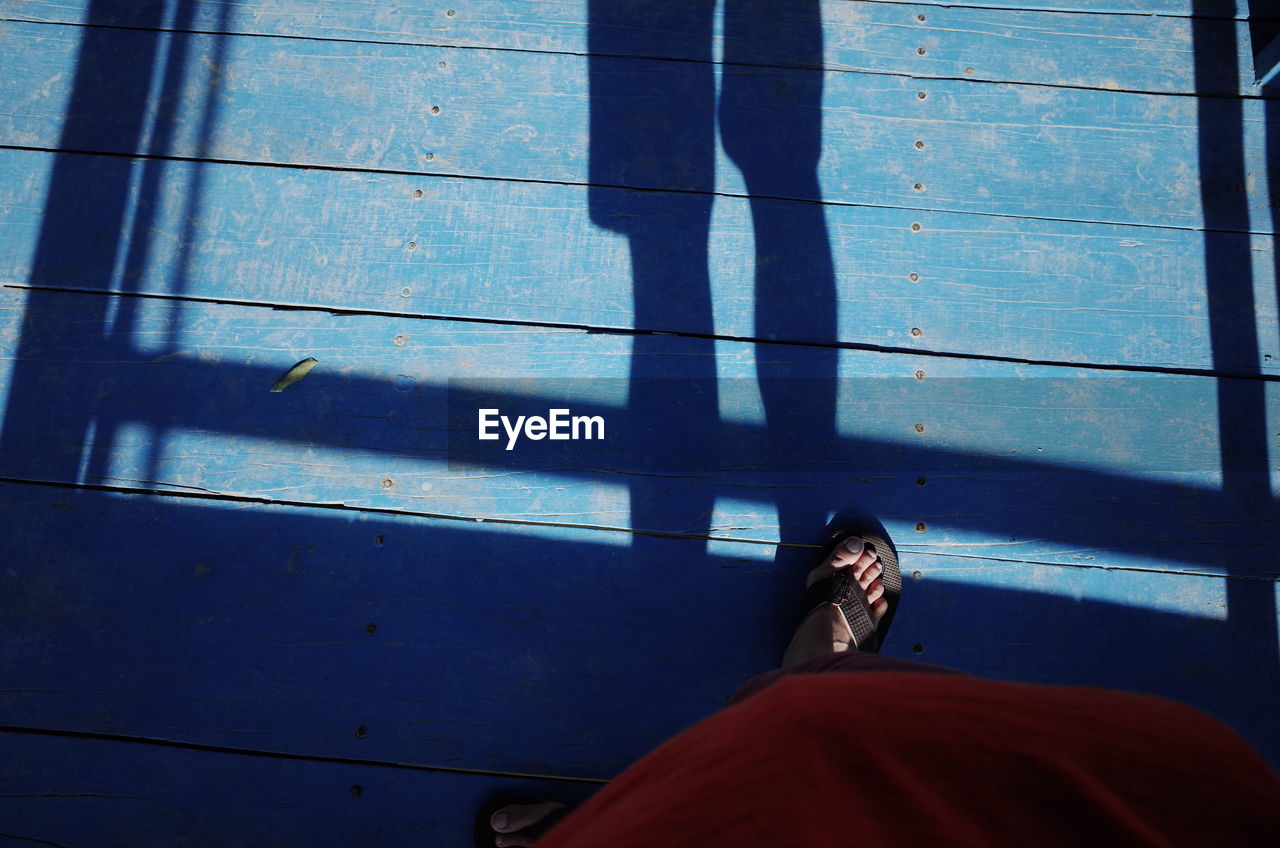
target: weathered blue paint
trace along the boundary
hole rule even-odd
[[[674,263],[661,270],[671,282],[659,325],[637,326],[626,240],[591,223],[586,187],[444,178],[251,168],[219,164],[167,163],[156,197],[144,197],[140,180],[133,181],[127,201],[131,214],[149,214],[153,236],[148,252],[104,277],[87,245],[115,243],[116,233],[67,228],[52,260],[33,268],[50,175],[56,166],[80,172],[83,204],[93,209],[110,201],[93,177],[99,158],[0,150],[0,182],[11,200],[0,211],[0,279],[13,283],[401,313],[684,332],[714,332],[745,338],[756,336],[754,299],[745,258],[753,254],[750,200],[717,197],[706,264],[715,295],[714,327],[704,326],[697,294],[674,284],[688,269]],[[779,340],[858,344],[1064,362],[1203,369],[1224,373],[1279,373],[1273,239],[1186,230],[829,205],[824,212],[834,258],[835,316],[830,335],[802,309],[780,316],[773,329]],[[1243,241],[1249,248],[1231,253],[1221,272],[1253,282],[1262,348],[1235,347],[1236,332],[1214,353],[1209,317],[1205,240]],[[775,208],[781,239],[803,245],[813,236],[783,200],[755,204]],[[669,241],[694,241],[699,235],[676,206]],[[620,207],[634,195],[613,189]],[[190,192],[198,183],[201,195],[193,210]],[[803,277],[807,271],[793,261],[792,272]]]
[[[820,4],[825,36],[822,57],[800,56],[751,39],[734,38],[735,22],[762,18],[782,31],[805,18],[767,0],[729,0],[716,10],[715,52],[739,63],[783,66],[819,66],[835,70],[1157,92],[1194,93],[1198,90],[1190,61],[1195,26],[1224,30],[1237,49],[1222,52],[1221,61],[1239,65],[1241,75],[1212,94],[1256,93],[1254,74],[1235,58],[1250,55],[1248,22],[1228,20],[1236,11],[1229,2],[1213,6],[1214,18],[1190,19],[1191,2],[1108,4],[1107,15],[1076,11],[1088,4],[1049,4],[1050,11],[1026,11],[1035,4],[999,9],[1002,4],[946,5],[826,0]],[[707,58],[707,41],[671,23],[674,6],[655,0],[641,17],[630,14],[636,4],[621,3],[591,17],[583,0],[470,0],[466,3],[381,3],[355,6],[336,0],[293,2],[250,1],[236,3],[231,32],[243,34],[586,54],[589,30],[624,32],[619,55],[696,60]],[[19,20],[78,24],[86,22],[88,2],[0,1],[0,16]],[[146,26],[165,5],[162,0],[120,1],[96,11],[95,22],[117,26]],[[223,2],[194,0],[184,30],[226,32]]]
[[[1244,164],[1251,174],[1265,173],[1265,102],[1245,101],[894,76],[723,66],[719,123],[727,138],[744,138],[761,121],[813,131],[822,148],[816,181],[773,178],[759,166],[782,161],[769,144],[811,143],[803,140],[765,142],[749,162],[746,184],[728,155],[716,148],[683,163],[678,149],[632,157],[621,138],[675,137],[706,120],[700,93],[715,85],[713,66],[698,63],[422,46],[203,35],[181,36],[190,70],[163,100],[172,113],[163,153],[174,156],[691,191],[762,195],[851,204],[1192,228],[1204,227],[1201,181],[1240,193],[1245,202],[1230,218],[1218,215],[1214,229],[1271,231],[1269,200],[1261,185],[1213,168],[1202,173],[1197,130],[1203,116],[1207,135],[1228,131],[1235,108],[1241,109]],[[82,28],[5,22],[0,33],[13,49],[0,77],[0,144],[29,147],[57,147]],[[147,139],[107,108],[76,134],[82,150],[128,154],[148,152]],[[112,63],[156,47],[156,33],[119,29],[99,60]],[[592,116],[615,126],[614,155],[587,157]],[[99,91],[103,103],[127,99],[137,92],[115,88],[109,77]],[[216,133],[204,136],[208,114],[216,117]],[[588,75],[595,74],[597,94],[591,96]]]

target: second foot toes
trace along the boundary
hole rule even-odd
[[[565,804],[550,801],[536,804],[510,804],[495,811],[490,819],[490,823],[495,832],[494,845],[498,848],[531,848],[547,828],[537,826],[557,811],[563,809]]]

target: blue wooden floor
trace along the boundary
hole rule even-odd
[[[662,741],[717,710],[741,682],[775,665],[797,621],[803,577],[828,526],[878,520],[899,545],[907,585],[886,651],[1009,680],[1108,686],[1174,697],[1216,715],[1280,765],[1280,364],[1274,210],[1280,190],[1280,98],[1259,82],[1276,29],[1250,0],[986,0],[969,6],[826,0],[446,0],[424,3],[273,0],[0,0],[0,845],[466,846],[479,801],[500,788],[569,800],[583,798]],[[545,418],[553,408],[603,422],[603,439],[477,439],[479,410]],[[271,387],[308,357],[313,370],[280,392]]]

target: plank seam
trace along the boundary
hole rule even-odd
[[[814,342],[722,334],[618,327],[543,321],[473,317],[399,311],[327,306],[316,304],[287,304],[238,299],[139,292],[107,291],[100,289],[4,282],[0,287],[21,291],[59,292],[166,301],[263,308],[281,311],[322,312],[337,316],[363,316],[567,330],[603,335],[636,336],[666,336],[761,345],[862,351],[946,359],[971,360],[1060,368],[1194,376],[1216,379],[1234,379],[1266,382],[1280,382],[1280,375],[1254,372],[1233,372],[1210,369],[1169,366],[1031,359],[1008,356],[920,349],[858,342]]]
[[[927,546],[912,546],[900,543],[899,548],[902,552],[927,553],[933,556],[986,561],[1003,563],[1083,569],[1097,569],[1105,571],[1137,572],[1147,574],[1167,574],[1180,576],[1273,583],[1280,583],[1280,574],[1265,576],[1255,576],[1153,568],[1142,568],[1134,566],[1110,566],[1094,563],[1074,563],[1039,560],[1029,560],[961,553],[948,553],[932,550]],[[1269,548],[1270,546],[1251,543],[1250,547]]]
[[[0,837],[11,839],[20,840],[34,844],[40,845],[51,846],[51,848],[70,848],[68,846],[42,839],[6,832],[0,832]]]
[[[639,536],[685,540],[731,542],[747,544],[817,549],[818,545],[791,543],[781,543],[770,541],[607,526],[576,523],[466,516],[379,507],[353,506],[343,503],[297,501],[217,492],[207,489],[199,490],[195,487],[173,489],[103,484],[77,483],[0,476],[0,483],[124,494],[152,495],[224,502],[282,506],[373,514],[395,517],[411,517],[484,524],[544,527],[554,527],[629,534]],[[160,485],[156,481],[133,481]]]
[[[345,504],[280,500],[254,496],[217,493],[206,489],[202,492],[37,480],[0,476],[0,484],[102,492],[132,495],[159,496],[197,500],[281,506],[374,514],[392,517],[412,517],[485,524],[564,528],[618,533],[679,540],[729,542],[781,548],[818,550],[823,545],[789,542],[778,542],[717,536],[557,522],[541,522],[515,519],[472,517],[375,507],[358,507]],[[1256,576],[1125,566],[1111,566],[1095,563],[1066,563],[940,552],[927,545],[914,545],[904,543],[899,546],[905,552],[930,554],[934,556],[970,559],[1032,566],[1168,574],[1182,576],[1273,583],[1280,582],[1280,575]]]
[[[251,749],[191,742],[90,731],[78,731],[5,725],[0,725],[0,732],[6,733],[52,737],[89,739],[255,757],[346,765],[380,767],[406,770],[439,772],[519,779],[537,779],[573,783],[606,784],[609,779],[567,777],[563,776],[439,766],[381,760]]]
[[[427,41],[404,41],[228,31],[209,29],[155,28],[110,24],[96,24],[12,18],[0,18],[0,22],[85,29],[203,35],[233,38],[259,38],[326,43],[379,45],[457,50],[479,50],[520,54],[667,62],[725,67],[759,68],[856,74],[890,77],[909,80],[961,82],[978,85],[1015,85],[1036,88],[1059,89],[1184,98],[1208,97],[1239,100],[1270,100],[1275,98],[1260,90],[1254,92],[1240,91],[1231,95],[1135,88],[1117,89],[1096,85],[1026,81],[1013,79],[978,79],[962,75],[910,73],[824,64],[820,66],[779,64],[760,62],[726,62],[642,54],[606,53],[588,53],[566,50],[541,50],[526,48],[439,43]],[[1060,11],[977,6],[969,8],[997,11]],[[1097,13],[1138,17],[1183,17],[1130,13]]]
[[[742,200],[758,199],[825,206],[970,216],[976,217],[1133,227],[1148,230],[1178,230],[1190,232],[1239,234],[1273,236],[1278,235],[1268,230],[1213,228],[1121,221],[1112,221],[1010,214],[994,214],[987,212],[849,202],[829,200],[815,200],[759,194],[741,194],[717,191],[706,192],[684,189],[639,187],[604,183],[579,182],[408,170],[359,166],[257,161],[135,152],[131,153],[9,144],[0,142],[0,150],[88,156],[101,156],[144,161],[163,161],[345,173],[419,177],[431,179],[450,179],[588,188],[602,188],[626,191],[720,197]]]

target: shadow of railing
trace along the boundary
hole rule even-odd
[[[104,363],[93,324],[74,321],[68,303],[93,303],[94,295],[62,294],[58,309],[30,318],[35,337],[46,339],[17,364],[42,390],[38,397],[11,397],[9,439],[0,445],[0,460],[9,478],[199,493],[214,479],[235,495],[302,500],[325,504],[356,502],[360,480],[392,462],[448,486],[461,486],[474,468],[530,472],[515,480],[486,479],[482,485],[516,509],[530,485],[631,485],[635,477],[658,489],[651,525],[594,523],[642,531],[707,536],[712,511],[695,507],[720,495],[763,508],[774,503],[774,487],[791,484],[803,509],[823,516],[816,523],[792,527],[804,545],[817,542],[834,498],[864,497],[867,478],[931,478],[931,485],[887,504],[892,514],[909,515],[947,479],[962,480],[972,495],[952,522],[997,539],[1056,540],[1140,555],[1146,553],[1222,575],[1273,577],[1276,569],[1266,555],[1242,556],[1242,547],[1267,540],[1275,522],[1267,477],[1236,461],[1226,467],[1250,495],[1226,497],[1213,484],[1221,475],[1215,457],[1170,454],[1168,416],[1204,397],[1202,378],[1161,376],[1095,380],[1075,391],[1083,418],[1096,408],[1114,410],[1090,431],[1069,417],[1052,422],[1057,431],[1079,425],[1075,448],[1088,451],[1110,421],[1141,430],[1165,427],[1136,467],[1123,467],[1129,448],[1117,450],[1114,467],[919,445],[875,435],[878,414],[911,404],[953,406],[996,394],[1016,412],[1043,398],[1060,401],[1077,380],[932,380],[927,393],[912,380],[798,381],[798,388],[865,400],[866,436],[825,436],[802,417],[772,429],[761,424],[673,417],[667,404],[642,407],[585,400],[570,393],[516,394],[517,381],[416,382],[407,389],[384,377],[317,368],[298,386],[276,395],[267,391],[280,371],[185,354],[155,357],[150,351]],[[498,407],[511,417],[565,407],[608,423],[603,441],[524,441],[508,452],[506,439],[478,441],[477,409]],[[86,473],[78,420],[59,411],[80,403],[92,409],[98,448],[120,454],[114,467]],[[669,376],[645,378],[647,393],[667,397],[714,394],[717,387],[667,361]],[[365,505],[438,514],[451,497],[419,493],[362,498]],[[334,482],[326,488],[308,485],[314,474],[287,461],[304,449],[315,449]],[[135,458],[168,437],[175,452],[158,476],[144,476],[155,467]],[[261,461],[275,468],[269,479],[245,464],[245,445],[279,446]],[[1019,414],[986,423],[1010,441],[1026,433]],[[535,381],[535,385],[593,389],[605,381]],[[1169,526],[1159,539],[1137,538],[1132,527]],[[717,535],[772,542],[779,537],[718,531]],[[1147,381],[1169,388],[1163,397],[1144,386]],[[481,517],[504,517],[476,503]],[[682,489],[699,491],[687,499],[671,497]],[[945,427],[962,430],[967,421],[957,418]],[[1034,509],[1020,508],[1034,492]],[[1251,533],[1251,520],[1266,525]]]
[[[69,156],[58,159],[50,177],[40,236],[31,265],[31,280],[61,279],[69,254],[76,269],[89,269],[95,285],[112,292],[130,293],[147,274],[167,163],[161,157],[170,152],[182,90],[189,85],[193,64],[189,44],[198,36],[189,32],[196,4],[183,1],[147,4],[136,9],[138,29],[151,30],[149,38],[134,39],[129,55],[120,55],[116,29],[98,24],[112,18],[114,4],[99,1],[89,5],[58,150],[92,150],[105,125],[131,149],[146,154],[147,158]],[[100,357],[130,357],[135,344],[137,299],[103,298],[95,301],[101,326]],[[196,167],[188,185],[168,293],[179,297],[185,292],[190,253],[199,224],[202,172]],[[197,159],[207,151],[217,117],[217,94],[226,41],[218,38],[202,69],[206,76],[194,131]],[[24,323],[18,340],[17,359],[30,356],[31,348],[48,339],[29,323],[56,307],[57,295],[35,288],[28,293]],[[86,405],[77,403],[60,410],[59,432],[88,445],[96,426]],[[31,381],[30,369],[18,368],[10,375],[9,401],[38,398],[44,387]],[[100,450],[85,458],[89,473],[102,473],[109,459]],[[160,338],[150,337],[151,346],[173,352],[176,323]],[[14,416],[8,413],[0,424],[0,446],[13,441]],[[221,9],[217,31],[228,32],[232,6]],[[93,185],[94,206],[85,206],[83,186]],[[159,458],[153,453],[149,464],[153,469]]]
[[[1198,132],[1201,198],[1205,232],[1205,280],[1215,364],[1228,361],[1235,353],[1244,362],[1261,362],[1253,274],[1249,261],[1254,223],[1273,232],[1274,221],[1252,222],[1240,232],[1230,232],[1250,219],[1246,193],[1250,175],[1246,173],[1243,99],[1225,97],[1210,114],[1206,106],[1210,98],[1197,98],[1200,117]],[[1222,494],[1227,499],[1268,499],[1275,503],[1270,480],[1269,443],[1274,447],[1266,405],[1265,382],[1218,379],[1218,426],[1223,468]],[[1204,0],[1192,0],[1196,90],[1207,90],[1238,74],[1237,45],[1229,30],[1211,26]],[[1254,631],[1265,650],[1256,657],[1263,668],[1280,668],[1280,630],[1277,625],[1276,593],[1251,592],[1234,581],[1228,583],[1227,607],[1230,621]],[[1236,61],[1207,60],[1208,50],[1219,50],[1222,57],[1234,57]],[[1237,263],[1237,271],[1225,274],[1223,269]],[[1270,148],[1274,131],[1269,124],[1267,135]],[[1274,691],[1268,695],[1271,703],[1276,703]]]

